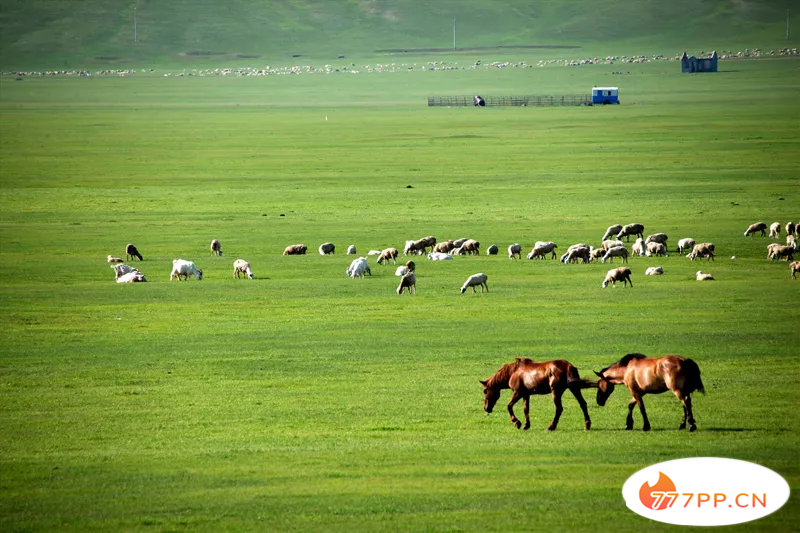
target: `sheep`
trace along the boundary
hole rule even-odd
[[[184,276],[187,281],[190,275],[194,275],[197,281],[202,280],[203,275],[202,270],[198,269],[194,263],[180,259],[173,260],[173,269],[170,277],[170,281],[176,278],[181,281]]]
[[[126,283],[147,282],[146,277],[139,271],[133,268],[133,270],[125,274],[118,276],[116,280],[117,283]]]
[[[601,248],[592,248],[590,251],[590,262],[595,261],[602,258],[602,257],[605,253],[605,251]]]
[[[547,254],[551,254],[551,258],[555,260],[556,254],[555,250],[557,247],[556,243],[549,241],[537,241],[534,246],[534,248],[527,256],[528,259],[536,258],[541,257],[542,259],[546,259]]]
[[[699,257],[704,257],[711,260],[714,260],[714,247],[713,243],[701,243],[695,245],[691,253],[686,256],[692,261]]]
[[[473,287],[473,292],[477,292],[475,287],[480,285],[483,293],[485,288],[486,292],[488,292],[488,288],[487,281],[488,277],[483,273],[479,273],[473,275],[469,277],[463,285],[460,290],[462,295],[469,287]]]
[[[631,235],[635,235],[641,238],[643,238],[644,225],[635,223],[623,226],[617,235],[617,239],[621,239],[626,236],[628,242]]]
[[[566,253],[561,256],[560,261],[566,263],[577,261],[577,259],[581,259],[583,263],[588,263],[590,260],[591,249],[589,245],[582,243],[578,243],[569,247]]]
[[[134,257],[139,259],[141,261],[143,260],[142,256],[137,249],[133,244],[126,244],[126,260],[133,260]]]
[[[646,275],[663,275],[663,269],[660,265],[656,267],[650,267],[646,269],[645,274]]]
[[[110,263],[123,263],[124,260],[121,258],[116,257],[109,255],[107,257],[107,262]]]
[[[786,245],[791,247],[796,250],[797,250],[797,240],[795,236],[793,235],[787,235],[786,238]]]
[[[634,255],[640,256],[644,256],[646,252],[646,248],[643,239],[637,238],[633,245],[631,250]]]
[[[121,276],[137,270],[137,269],[125,264],[116,264],[109,267],[114,270],[115,274],[115,279],[119,279]]]
[[[253,272],[252,274],[251,268],[248,262],[242,259],[236,259],[233,264],[234,268],[233,275],[235,279],[239,279],[239,273],[246,275],[250,279],[254,279]]]
[[[775,222],[770,225],[769,232],[769,237],[772,238],[779,238],[781,230],[781,226],[780,222]]]
[[[609,226],[603,236],[601,240],[605,240],[612,236],[614,236],[618,234],[623,228],[623,226],[618,224],[614,224],[616,225]]]
[[[497,255],[499,251],[498,245],[494,244],[493,244],[488,247],[486,251],[487,255]]]
[[[770,259],[776,259],[786,258],[787,261],[793,261],[794,257],[794,248],[788,246],[784,246],[780,245],[772,250],[772,255]]]
[[[416,294],[416,277],[413,272],[409,272],[401,277],[400,283],[396,291],[398,295],[402,295],[404,289],[407,289],[409,295],[413,293]]]
[[[459,255],[460,256],[467,255],[466,251],[464,250],[463,246],[459,246],[459,247],[452,249],[450,253],[453,256]]]
[[[645,240],[645,245],[651,242],[655,242],[663,244],[666,248],[667,244],[668,236],[663,233],[657,233],[648,236]]]
[[[772,260],[775,250],[776,249],[782,245],[779,243],[770,243],[767,247],[767,258]]]
[[[303,244],[297,244],[286,247],[283,253],[284,256],[291,255],[305,255],[307,250],[307,246]]]
[[[601,248],[605,251],[606,251],[611,248],[619,246],[624,246],[624,243],[620,240],[604,240],[603,242],[602,240]]]
[[[391,259],[396,266],[396,259],[399,253],[396,248],[385,248],[380,254],[376,260],[377,264],[383,264],[385,261],[388,266],[388,261]]]
[[[696,276],[696,280],[698,281],[702,281],[715,280],[715,279],[712,275],[705,273],[701,271],[697,271]]]
[[[353,255],[357,254],[355,245],[350,245],[347,249],[346,255]]]
[[[797,231],[795,223],[791,222],[787,222],[785,228],[787,236],[792,235]]]
[[[335,246],[333,243],[327,242],[320,245],[318,250],[321,255],[335,254]]]
[[[622,258],[623,263],[628,263],[628,253],[627,249],[623,246],[615,246],[617,247],[610,248],[601,259],[601,263],[605,263],[609,259],[613,262],[613,257],[618,257]]]
[[[521,253],[522,249],[520,244],[519,243],[515,243],[508,246],[508,250],[509,260],[513,260],[515,256],[518,256],[521,261]]]
[[[629,282],[632,288],[631,271],[628,267],[620,267],[609,270],[602,284],[602,288],[606,288],[610,282],[614,288],[617,281],[622,281],[624,288]]]
[[[480,243],[477,241],[470,239],[465,242],[462,246],[463,250],[469,255],[479,255],[479,251]]]
[[[380,250],[376,250],[372,249],[374,250],[370,250],[367,255],[370,256],[376,255],[380,255],[382,251]]]
[[[443,253],[447,253],[451,251],[454,247],[454,241],[450,240],[446,240],[448,241],[441,242],[435,245],[433,252]]]
[[[395,276],[401,277],[408,273],[409,271],[407,267],[403,265],[402,265],[398,267],[397,268],[395,272]]]
[[[218,240],[214,239],[211,243],[210,248],[212,256],[213,255],[222,256],[221,244]]]
[[[744,236],[747,237],[750,235],[760,231],[762,237],[766,235],[766,231],[767,225],[762,222],[758,222],[750,225],[744,233]]]
[[[652,241],[647,243],[647,247],[646,256],[656,256],[661,255],[668,258],[668,253],[665,244],[658,242]]]
[[[447,253],[436,252],[431,252],[427,256],[429,260],[452,260],[453,256]]]
[[[405,244],[403,255],[413,254],[414,255],[420,255],[426,253],[426,247],[424,241],[407,240]]]
[[[347,275],[352,278],[358,278],[356,277],[364,278],[364,274],[371,274],[366,257],[359,257],[351,262],[350,266],[346,270]]]
[[[462,238],[455,240],[453,244],[453,248],[457,248],[462,246],[463,244],[469,240],[471,240],[468,238]]]
[[[695,244],[695,240],[691,238],[683,238],[678,241],[678,246],[677,250],[679,253],[683,253],[687,250],[693,248]]]
[[[427,254],[427,248],[430,247],[432,252],[436,244],[437,240],[435,236],[426,236],[416,242],[423,243],[423,253],[419,255]]]
[[[790,264],[791,278],[796,280],[796,273],[800,271],[800,261],[795,261],[791,263]]]

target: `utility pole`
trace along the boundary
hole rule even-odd
[[[454,15],[453,20],[453,50],[456,50],[456,18]],[[788,38],[788,28],[787,30],[787,40]],[[788,22],[787,20],[787,24],[788,26]]]
[[[786,31],[786,40],[788,41],[790,37],[789,26],[789,17],[790,11],[787,7]]]

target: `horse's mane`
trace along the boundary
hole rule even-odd
[[[638,359],[646,358],[645,354],[636,353],[632,353],[626,355],[617,362],[601,370],[600,373],[601,374],[612,367],[618,365],[621,367],[626,367],[631,360]]]
[[[508,383],[511,375],[522,364],[534,363],[534,361],[526,357],[518,357],[512,362],[504,365],[488,380],[488,384],[492,386],[499,382],[502,383]]]

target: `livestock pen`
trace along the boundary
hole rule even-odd
[[[532,106],[539,107],[572,106],[592,105],[592,100],[590,95],[554,95],[550,96],[546,95],[530,95],[526,96],[484,96],[485,106],[495,107],[502,106]],[[475,105],[473,96],[428,96],[428,107],[471,107]]]

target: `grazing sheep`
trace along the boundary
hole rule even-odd
[[[126,244],[126,260],[130,259],[131,261],[135,257],[141,261],[143,260],[142,256],[137,249],[133,244]]]
[[[781,246],[781,244],[779,243],[771,243],[767,245],[767,257],[768,259],[772,259],[774,252],[777,248]]]
[[[712,275],[705,273],[701,271],[697,271],[696,276],[696,280],[700,281],[715,280],[715,279]]]
[[[462,249],[469,255],[479,255],[479,251],[480,243],[477,241],[469,239],[462,245]]]
[[[796,230],[796,226],[795,223],[791,222],[787,222],[785,228],[787,236],[795,234]]]
[[[436,252],[431,252],[427,256],[429,260],[451,260],[453,259],[452,255],[448,254],[449,253]]]
[[[414,261],[408,261],[405,265],[409,272],[414,272],[416,267],[416,265]]]
[[[639,238],[643,238],[644,225],[635,223],[623,226],[619,233],[617,235],[617,239],[621,239],[626,236],[628,242],[631,235],[635,235],[639,237]]]
[[[652,242],[657,242],[662,244],[666,247],[667,246],[668,236],[663,233],[657,233],[648,236],[645,240],[645,244]]]
[[[547,254],[551,254],[551,258],[555,260],[556,254],[555,250],[557,247],[556,243],[551,241],[537,241],[535,244],[533,249],[527,256],[528,259],[539,258],[546,259]]]
[[[346,254],[349,255],[353,255],[357,254],[355,245],[350,245],[347,250]]]
[[[483,273],[479,273],[473,275],[469,277],[459,291],[463,294],[469,287],[473,287],[473,292],[477,292],[475,287],[480,285],[483,293],[485,288],[486,292],[488,292],[488,288],[487,281],[488,277]]]
[[[620,267],[609,270],[602,284],[602,288],[606,288],[609,283],[611,283],[614,288],[617,281],[622,281],[624,288],[629,282],[632,288],[631,271],[628,267]]]
[[[197,281],[202,280],[203,275],[202,270],[198,269],[194,263],[180,259],[173,260],[173,269],[170,278],[170,282],[176,277],[180,282],[184,276],[187,281],[190,275],[194,275]]]
[[[678,241],[678,247],[677,251],[680,253],[683,253],[693,248],[695,244],[695,240],[691,238],[683,238]]]
[[[591,247],[587,244],[583,243],[578,243],[569,247],[565,253],[561,256],[560,261],[564,263],[576,262],[580,258],[582,263],[586,263],[590,262]]]
[[[518,256],[521,261],[521,254],[522,248],[519,243],[515,243],[508,246],[508,250],[509,260],[513,260],[515,256]]]
[[[800,261],[796,261],[791,263],[790,262],[790,267],[791,275],[792,279],[796,279],[796,273],[800,271]]]
[[[318,250],[321,255],[335,254],[335,246],[333,243],[327,242],[320,245]]]
[[[631,249],[633,254],[639,256],[644,256],[646,252],[646,247],[644,242],[641,238],[637,238]]]
[[[212,256],[213,255],[222,256],[221,244],[218,240],[214,239],[211,243],[210,247]]]
[[[409,295],[413,293],[416,294],[416,278],[414,272],[409,272],[401,277],[400,283],[396,291],[398,295],[402,294],[404,289],[407,289]]]
[[[656,267],[650,267],[645,271],[645,275],[663,275],[663,268],[660,266]]]
[[[457,248],[463,246],[463,244],[469,240],[471,240],[468,238],[462,238],[455,240],[453,244],[453,248]]]
[[[409,271],[407,267],[403,265],[402,265],[398,267],[397,268],[395,272],[395,276],[401,277],[408,273]]]
[[[114,257],[110,255],[107,258],[107,262],[110,263],[123,263],[123,259],[122,258]]]
[[[601,263],[605,263],[607,259],[613,261],[613,257],[618,257],[622,258],[623,263],[628,263],[628,253],[627,249],[623,246],[616,246],[606,251],[605,255],[601,258]]]
[[[592,248],[590,251],[590,261],[596,261],[602,258],[606,251],[601,248]]]
[[[421,240],[417,241],[413,240],[408,240],[405,244],[403,255],[410,255],[408,254],[417,255],[421,255],[426,252],[426,248],[425,243]]]
[[[779,238],[781,230],[781,225],[779,222],[775,222],[770,225],[769,233],[769,237],[772,238]]]
[[[771,260],[775,259],[779,259],[786,258],[787,261],[793,261],[794,257],[794,248],[787,246],[780,245],[777,247],[772,249],[772,253]]]
[[[465,251],[463,246],[458,246],[460,247],[453,248],[450,253],[453,256],[462,256],[467,255],[466,251]]]
[[[455,248],[454,241],[449,240],[442,242],[438,243],[434,248],[433,252],[444,253],[446,254]]]
[[[366,257],[359,257],[351,262],[350,266],[346,270],[347,275],[352,278],[364,278],[364,274],[370,274],[371,276],[371,271],[369,267],[368,262]]]
[[[398,250],[395,248],[386,248],[381,252],[377,259],[377,264],[383,264],[385,261],[388,266],[388,261],[391,259],[396,266],[396,259],[399,254]]]
[[[250,279],[254,279],[250,266],[248,262],[242,259],[236,259],[233,264],[234,268],[233,275],[235,279],[239,279],[239,275],[240,273],[244,275]]]
[[[497,245],[493,244],[488,247],[486,251],[487,255],[497,255],[499,251],[499,249]]]
[[[291,255],[305,255],[307,251],[307,246],[303,244],[297,244],[286,247],[283,253],[284,256]]]
[[[427,254],[427,248],[430,247],[432,252],[435,247],[437,243],[437,240],[435,236],[427,236],[417,241],[423,244],[423,251],[421,255]]]
[[[601,240],[603,241],[609,238],[609,237],[617,235],[623,228],[623,226],[618,224],[614,224],[616,225],[609,226],[603,236]]]
[[[794,235],[787,235],[786,240],[786,245],[791,247],[796,250],[797,250],[797,240]]]
[[[601,245],[601,248],[605,251],[609,250],[611,248],[620,246],[624,246],[624,243],[620,240],[604,240]]]
[[[686,256],[692,261],[699,257],[704,257],[711,260],[714,260],[714,243],[701,243],[695,245],[691,253]]]
[[[647,243],[647,247],[646,256],[656,256],[660,255],[665,257],[669,257],[668,256],[666,245],[660,242],[650,241],[652,242]]]
[[[758,222],[750,225],[744,233],[745,238],[750,235],[760,231],[762,237],[766,235],[766,231],[767,225],[762,222]]]

